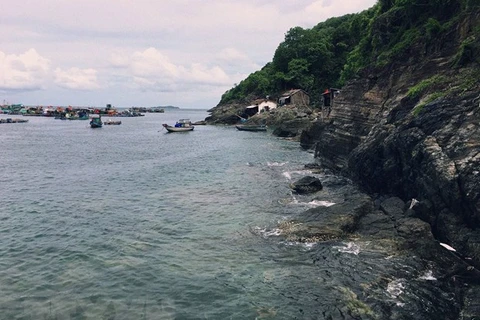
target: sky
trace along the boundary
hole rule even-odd
[[[295,27],[310,28],[331,17],[360,12],[373,6],[377,0],[120,0],[0,0],[3,4],[0,16],[0,104],[21,104],[25,105],[103,107],[107,104],[120,108],[133,107],[176,106],[182,108],[208,109],[217,105],[225,92],[272,60],[275,51],[289,29]]]

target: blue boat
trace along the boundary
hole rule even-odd
[[[100,115],[96,116],[97,117],[92,116],[90,123],[91,128],[101,128],[103,124]]]

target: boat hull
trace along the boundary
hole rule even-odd
[[[97,118],[92,118],[90,122],[90,124],[91,128],[101,128],[103,124],[103,123],[100,117],[95,117]]]
[[[256,132],[267,131],[267,127],[265,126],[259,126],[241,125],[236,125],[236,128],[241,131],[249,131]]]
[[[123,122],[119,121],[107,121],[102,124],[106,125],[119,125]]]
[[[164,124],[165,129],[169,132],[185,132],[194,130],[194,128],[193,126],[187,127],[180,127],[166,126]]]

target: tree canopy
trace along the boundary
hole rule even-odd
[[[480,0],[378,0],[375,6],[362,12],[328,19],[309,29],[294,27],[287,31],[284,38],[275,51],[272,61],[268,63],[260,70],[253,73],[222,95],[220,105],[235,102],[248,102],[253,99],[267,96],[276,97],[284,91],[295,88],[302,89],[310,94],[311,102],[315,105],[319,104],[323,90],[329,87],[341,87],[345,82],[358,76],[359,72],[368,66],[383,66],[393,61],[421,38],[427,39],[439,36],[460,13],[471,10],[480,10]],[[467,60],[478,47],[478,40],[476,46],[469,43],[465,50]],[[480,31],[476,30],[478,39]]]

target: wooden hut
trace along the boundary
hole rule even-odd
[[[279,106],[288,105],[304,106],[308,106],[310,102],[310,98],[308,94],[304,91],[301,89],[293,89],[286,92],[281,95],[278,101]]]

